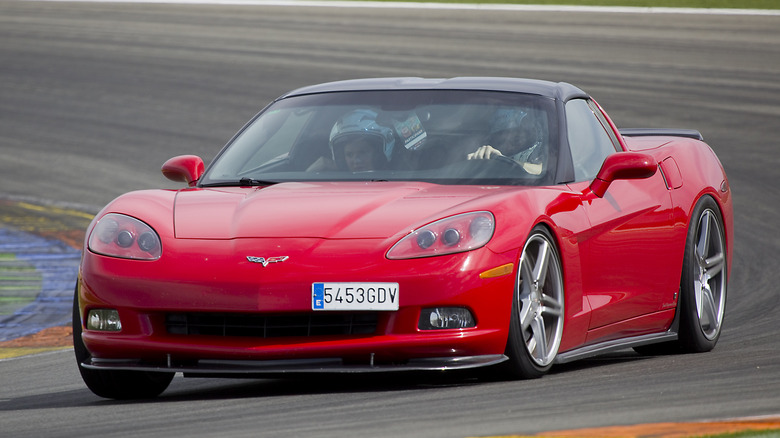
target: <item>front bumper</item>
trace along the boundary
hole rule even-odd
[[[82,339],[92,358],[84,367],[210,373],[281,373],[287,364],[300,372],[337,372],[464,368],[502,362],[509,325],[514,276],[510,274],[492,278],[480,278],[480,272],[513,262],[514,254],[496,254],[485,248],[465,253],[422,259],[389,261],[371,245],[387,246],[381,242],[359,247],[328,247],[332,242],[272,241],[279,254],[290,255],[290,261],[264,267],[246,261],[246,254],[268,254],[263,239],[248,239],[242,242],[212,243],[198,241],[178,242],[174,249],[169,243],[162,259],[150,262],[117,259],[86,252],[82,264],[78,298],[82,324],[90,309],[116,309],[123,326],[119,333],[83,329]],[[181,333],[171,329],[171,315],[190,314],[210,314],[257,318],[271,318],[323,313],[312,310],[312,282],[396,282],[400,289],[400,306],[398,311],[379,311],[374,331],[336,335],[306,336],[215,335],[209,332]],[[418,328],[421,309],[443,306],[468,308],[476,319],[476,327],[464,329],[422,330]],[[317,246],[317,251],[304,254],[293,249]],[[323,368],[320,363],[324,359],[329,365]]]

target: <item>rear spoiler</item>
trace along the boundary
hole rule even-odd
[[[664,136],[685,137],[703,141],[703,136],[698,130],[688,129],[675,129],[653,128],[626,128],[622,129],[619,129],[620,134],[624,136],[631,137],[654,136]]]

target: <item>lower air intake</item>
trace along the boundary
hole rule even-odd
[[[166,315],[166,325],[168,333],[180,335],[199,335],[233,337],[253,337],[262,338],[349,335],[362,335],[375,333],[378,319],[377,314],[373,313],[345,314],[329,314],[279,315],[270,316],[242,314],[208,313],[172,313]]]

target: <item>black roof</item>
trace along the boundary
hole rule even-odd
[[[346,91],[391,90],[485,90],[515,92],[539,95],[566,101],[572,98],[586,98],[590,96],[580,89],[568,83],[528,79],[496,77],[461,77],[446,79],[433,79],[409,77],[400,77],[398,78],[378,78],[347,80],[320,84],[303,87],[285,94],[281,98],[299,95]]]

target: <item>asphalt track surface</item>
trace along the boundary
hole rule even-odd
[[[780,326],[777,322],[780,236],[778,228],[778,125],[780,104],[780,16],[447,10],[246,6],[18,2],[0,1],[0,195],[90,213],[126,190],[175,186],[162,178],[158,167],[170,156],[194,152],[209,161],[225,141],[269,100],[297,86],[338,79],[381,76],[520,76],[571,82],[590,92],[622,127],[699,128],[724,163],[735,195],[736,243],[724,331],[716,350],[706,354],[643,358],[627,352],[556,367],[542,380],[491,383],[452,376],[355,377],[307,380],[259,380],[177,379],[161,397],[151,402],[123,403],[99,399],[80,381],[71,350],[0,361],[0,435],[17,437],[268,436],[360,437],[529,435],[553,430],[657,422],[694,421],[780,414]]]

